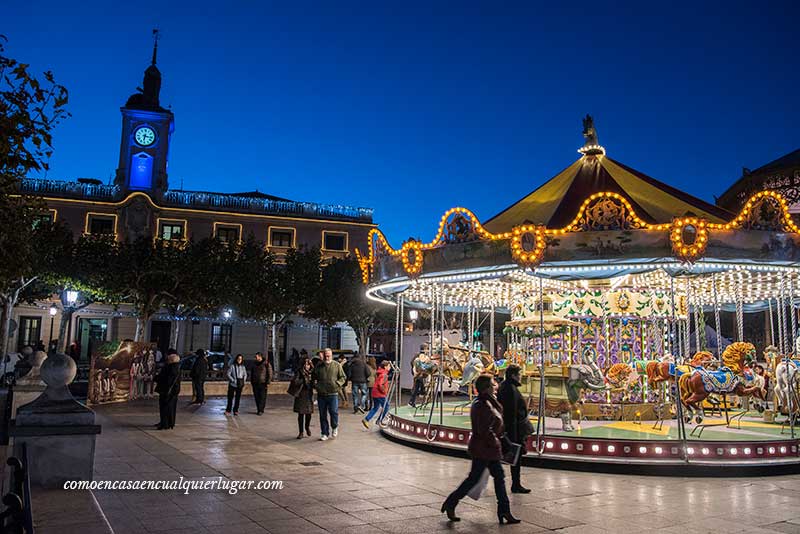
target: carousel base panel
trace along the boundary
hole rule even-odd
[[[658,426],[655,421],[635,421],[573,420],[574,432],[564,432],[560,418],[546,417],[544,433],[538,440],[534,435],[528,441],[528,453],[523,459],[523,465],[591,470],[710,476],[733,476],[753,472],[761,474],[783,474],[800,471],[800,429],[795,429],[795,437],[789,427],[779,423],[764,423],[759,413],[732,413],[730,422],[724,416],[703,419],[702,424],[686,424],[686,448],[678,437],[678,426],[676,420],[666,420]],[[445,403],[441,410],[437,404],[429,425],[430,407],[417,409],[405,406],[393,413],[382,433],[400,443],[441,453],[465,455],[470,433],[469,407],[463,403]],[[706,469],[710,466],[726,467],[723,471]]]

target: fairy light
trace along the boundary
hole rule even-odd
[[[670,238],[672,245],[672,249],[675,256],[689,263],[693,262],[705,252],[708,241],[708,234],[707,224],[705,220],[694,217],[685,217],[681,218],[676,218],[673,222],[670,234]],[[686,228],[693,228],[696,233],[693,243],[687,243],[685,239]]]

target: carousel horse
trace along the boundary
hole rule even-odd
[[[755,348],[751,343],[743,342],[734,342],[722,352],[723,367],[712,372],[702,367],[696,368],[689,373],[682,374],[678,379],[678,385],[681,401],[687,410],[686,421],[689,422],[693,416],[698,424],[702,422],[702,403],[711,393],[724,394],[731,393],[741,397],[754,395],[760,399],[761,389],[756,386],[746,386],[743,375],[745,358],[755,354]]]
[[[797,398],[798,386],[800,386],[800,374],[798,374],[798,368],[800,368],[800,360],[794,359],[784,359],[777,364],[775,371],[775,392],[778,409],[787,412],[791,403],[796,411],[799,407],[795,401],[790,403],[790,398],[792,390],[794,390],[794,398]]]
[[[485,367],[481,358],[474,354],[465,364],[463,368],[462,377],[460,381],[461,385],[467,385],[472,384],[476,378],[485,372]]]
[[[689,373],[694,369],[699,368],[705,368],[714,358],[712,353],[704,351],[698,351],[686,365],[676,365],[672,356],[668,355],[660,362],[651,361],[646,363],[646,372],[648,379],[648,384],[652,386],[665,381],[674,380],[684,374]]]
[[[625,363],[615,363],[606,372],[605,378],[607,383],[612,389],[625,390],[630,389],[633,385],[639,381],[640,375],[635,367]]]

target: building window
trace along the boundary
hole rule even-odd
[[[330,348],[336,350],[341,349],[342,329],[337,327],[322,327],[322,348]]]
[[[35,348],[38,346],[41,339],[41,317],[36,317],[22,316],[20,318],[20,322],[17,351],[20,353],[25,346],[29,346]]]
[[[87,229],[87,233],[94,235],[115,235],[115,217],[107,215],[93,215],[88,215]]]
[[[55,220],[55,210],[50,210],[45,213],[40,214],[34,218],[33,225],[34,229],[52,224]]]
[[[270,227],[269,232],[269,245],[272,247],[291,248],[295,247],[295,229],[291,228]]]
[[[211,335],[210,350],[213,352],[231,352],[232,332],[232,325],[228,324],[212,323]]]
[[[181,240],[185,239],[185,222],[171,221],[160,222],[159,234],[159,238],[165,240]]]
[[[345,232],[339,232],[323,231],[323,250],[332,251],[347,251],[348,243],[348,234]]]
[[[240,239],[241,229],[241,225],[223,224],[214,223],[214,237],[220,241],[226,243],[237,243]]]

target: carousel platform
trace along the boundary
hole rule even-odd
[[[734,476],[745,473],[780,474],[800,471],[800,458],[798,451],[800,428],[791,429],[779,422],[767,424],[757,412],[731,411],[727,417],[705,418],[701,424],[685,425],[686,440],[682,440],[676,420],[666,420],[659,426],[653,421],[574,421],[575,431],[563,432],[560,419],[547,417],[540,433],[529,438],[528,453],[523,459],[523,465],[591,470],[702,476]],[[431,408],[417,410],[406,405],[389,416],[383,434],[400,443],[440,453],[465,455],[470,434],[470,423],[467,410],[462,415],[463,403],[446,402],[440,412],[438,405],[428,424]],[[713,466],[725,469],[708,469]]]

